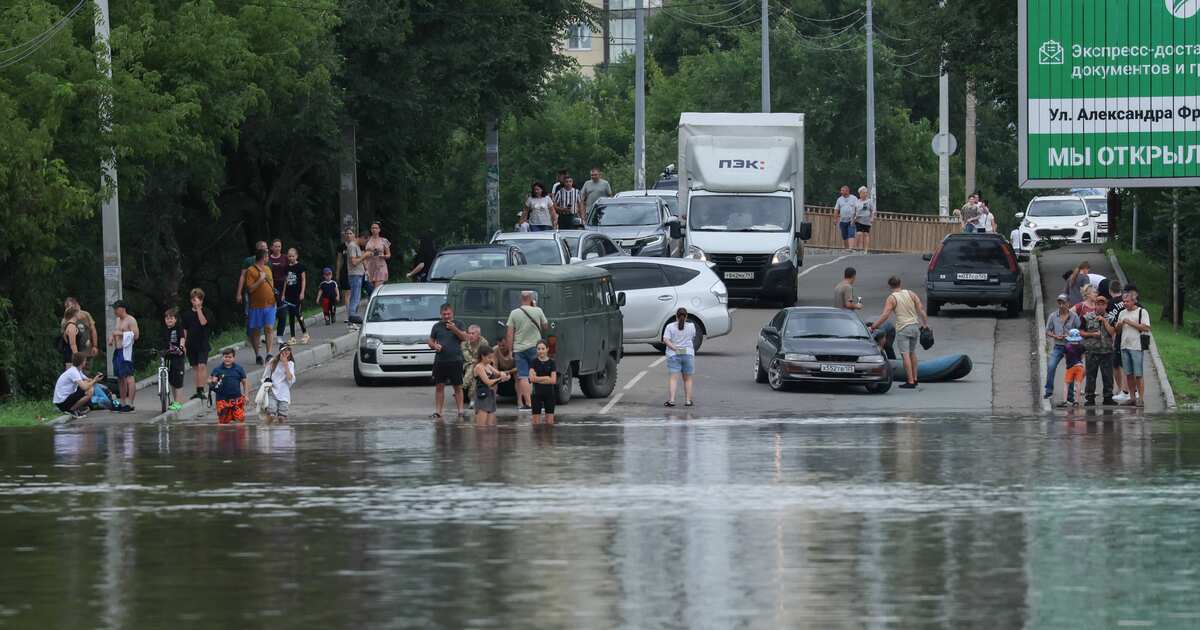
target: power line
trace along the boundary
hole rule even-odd
[[[784,12],[800,20],[816,23],[829,23],[841,21],[850,17],[859,16],[860,18],[866,14],[861,10],[857,9],[839,17],[825,19],[819,18],[812,18],[800,15],[796,13],[780,0],[775,4]]]
[[[8,68],[21,62],[29,57],[51,40],[55,35],[63,30],[74,16],[80,12],[82,8],[89,0],[81,0],[60,19],[46,30],[33,38],[23,43],[0,51],[0,55],[15,54],[11,58],[0,61],[0,69]]]

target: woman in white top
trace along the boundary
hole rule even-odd
[[[521,222],[529,225],[530,231],[547,231],[557,229],[557,213],[552,199],[546,195],[544,185],[536,181],[532,186],[530,195],[526,200]]]
[[[667,407],[676,407],[675,401],[678,377],[682,375],[685,393],[685,406],[693,407],[694,342],[696,331],[695,325],[687,320],[687,310],[681,307],[676,311],[676,320],[665,328],[662,340],[666,348],[667,365],[669,373],[669,398],[665,405]]]
[[[290,391],[296,380],[295,367],[291,348],[285,344],[266,366],[266,373],[270,375],[271,386],[268,392],[267,415],[267,423],[287,421],[291,398]]]
[[[976,229],[979,232],[987,232],[991,233],[996,231],[994,216],[984,200],[980,200],[980,212]]]

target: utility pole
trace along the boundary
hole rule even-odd
[[[949,188],[950,184],[949,167],[949,151],[939,152],[939,187],[938,204],[940,217],[947,219],[950,215],[950,203]],[[942,60],[939,78],[939,133],[942,138],[949,138],[949,103],[948,99],[949,85],[948,75],[945,70],[945,62]],[[944,8],[945,0],[941,0],[939,6]]]
[[[975,88],[973,80],[966,83],[965,134],[965,147],[964,151],[965,169],[965,190],[964,198],[977,191],[976,184],[976,106]]]
[[[646,189],[645,168],[645,62],[644,39],[645,35],[644,20],[644,8],[645,0],[635,0],[635,65],[635,102],[634,157],[634,190]]]
[[[1174,332],[1179,329],[1181,311],[1178,260],[1178,201],[1179,193],[1177,187],[1172,192],[1172,216],[1171,249],[1171,282],[1172,294],[1171,298],[1172,308],[1172,322]]]
[[[488,114],[486,119],[485,140],[486,182],[485,187],[488,237],[500,230],[499,175],[499,150],[498,117],[494,112]]]
[[[873,51],[873,0],[866,0],[866,34],[867,110],[867,151],[866,178],[870,197],[877,205],[878,199],[876,180],[875,102],[875,85]]]
[[[761,109],[763,113],[771,113],[770,59],[770,39],[768,5],[768,0],[762,0],[761,5]]]
[[[111,184],[110,195],[102,202],[102,250],[104,283],[105,339],[109,339],[117,328],[117,322],[111,304],[123,298],[118,186],[115,150],[110,145],[107,156],[101,160],[104,173],[101,184],[102,190],[106,182]],[[107,78],[109,91],[101,96],[99,109],[101,134],[110,138],[112,126],[112,81],[109,10],[108,0],[96,0],[97,10],[97,21],[95,27],[95,36],[100,52],[99,62]],[[116,350],[113,345],[106,342],[107,354],[107,365],[111,365]]]
[[[340,223],[341,231],[352,228],[357,234],[358,218],[356,135],[355,126],[351,123],[344,123],[341,129],[340,185],[339,189]]]

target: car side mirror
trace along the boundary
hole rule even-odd
[[[768,325],[763,328],[762,331],[764,334],[772,336],[778,336],[779,333],[778,329],[773,326]]]
[[[932,254],[928,253],[922,255],[922,259],[925,261],[931,261],[932,259]]]
[[[1093,210],[1091,212],[1090,210],[1090,215],[1092,218],[1096,218],[1100,216],[1101,214],[1099,211]]]
[[[1025,215],[1025,213],[1023,212],[1019,212],[1014,214],[1014,218],[1019,219],[1023,219]]]
[[[670,237],[673,239],[678,239],[682,238],[682,229],[678,221],[669,221],[666,225],[668,226]]]
[[[1022,253],[1016,253],[1016,260],[1019,262],[1027,262],[1031,259],[1028,253]]]
[[[357,325],[361,325],[363,322],[362,316],[357,314],[352,314],[348,316],[349,323]]]
[[[583,261],[580,257],[574,256],[573,255],[570,259],[570,263],[575,264],[575,263],[579,263]]]
[[[796,233],[797,237],[801,240],[806,241],[811,239],[812,235],[812,223],[806,221],[799,224],[799,228]]]
[[[618,306],[623,307],[626,305],[626,294],[623,292],[617,292],[617,302]]]

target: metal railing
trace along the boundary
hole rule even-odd
[[[932,252],[946,235],[961,231],[959,223],[952,218],[943,218],[937,215],[925,215],[878,212],[872,228],[870,242],[871,251],[906,253],[921,253]],[[806,220],[812,223],[812,238],[804,244],[808,247],[825,248],[840,248],[845,247],[839,231],[837,211],[834,207],[805,205]]]

